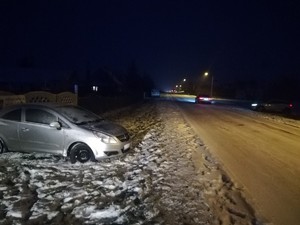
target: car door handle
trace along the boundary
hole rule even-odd
[[[29,130],[28,128],[21,128],[21,131],[26,132],[30,131]]]

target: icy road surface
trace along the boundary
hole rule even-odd
[[[238,187],[242,189],[254,207],[261,212],[270,224],[283,225],[300,225],[300,121],[288,119],[279,116],[251,111],[246,109],[237,108],[214,105],[203,105],[180,103],[181,108],[184,113],[186,118],[208,148],[212,154],[227,172]]]
[[[79,164],[73,164],[59,157],[46,154],[35,154],[7,153],[0,155],[0,225],[74,224],[78,225],[85,224],[97,225],[106,224],[122,224],[195,225],[259,225],[264,223],[243,197],[243,191],[236,187],[217,162],[210,155],[207,148],[184,118],[179,108],[175,103],[164,101],[159,101],[105,114],[104,116],[127,127],[133,137],[133,147],[128,154],[120,158],[93,163]],[[222,129],[217,122],[216,129]]]

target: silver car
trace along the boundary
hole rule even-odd
[[[259,111],[269,112],[286,113],[286,114],[291,113],[293,108],[293,104],[290,102],[285,101],[281,100],[268,100],[270,101],[262,102],[256,102],[251,104],[251,108],[254,110]]]
[[[130,135],[125,128],[102,118],[89,111],[77,106],[65,105],[66,106],[43,104],[24,104],[1,110],[0,115],[0,154],[8,151],[37,152],[59,154],[70,159],[71,163],[78,161],[82,163],[89,161],[93,161],[111,157],[121,155],[128,151],[131,145]]]

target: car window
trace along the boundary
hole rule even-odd
[[[57,120],[56,116],[46,111],[39,109],[26,109],[25,119],[27,122],[31,122],[45,124],[50,124],[52,122],[57,121]]]
[[[271,103],[274,104],[288,104],[286,102],[279,100],[275,100]]]
[[[2,116],[3,120],[4,119],[15,121],[21,121],[21,109],[16,109],[18,110],[14,110],[7,113]]]

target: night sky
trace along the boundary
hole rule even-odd
[[[82,70],[89,66],[92,70],[104,65],[117,70],[126,70],[131,62],[135,62],[139,71],[150,75],[159,89],[169,89],[184,78],[191,79],[203,75],[204,71],[209,71],[217,81],[261,79],[266,81],[270,76],[284,75],[300,75],[300,6],[299,1],[283,0],[266,1],[262,0],[210,1],[193,0],[177,1],[136,0],[78,1],[51,0],[29,1],[0,0],[0,17],[1,41],[0,64],[1,68],[12,68],[17,66],[17,60],[23,57],[32,57],[35,67],[45,69],[75,69]]]

